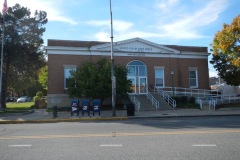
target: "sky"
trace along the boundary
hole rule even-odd
[[[221,30],[224,23],[229,24],[232,22],[233,18],[240,14],[240,0],[111,0],[113,23],[113,30],[114,42],[138,37],[155,43],[169,45],[197,46],[208,47],[210,54],[210,44],[212,43],[215,33]],[[37,10],[47,11],[48,23],[45,25],[46,31],[43,36],[45,47],[47,44],[47,40],[50,39],[71,40],[94,41],[105,41],[110,42],[110,0],[30,0],[7,0],[8,7],[14,6],[17,3],[29,9],[33,13]],[[217,73],[210,63],[209,65],[209,73],[210,77],[217,76]],[[212,56],[210,55],[208,59],[211,60]]]

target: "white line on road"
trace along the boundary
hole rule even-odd
[[[195,147],[217,147],[217,145],[215,144],[196,144],[191,146]]]
[[[101,147],[122,147],[122,144],[103,144],[101,145],[99,146]]]
[[[27,144],[25,145],[8,145],[8,147],[31,147],[33,145]]]

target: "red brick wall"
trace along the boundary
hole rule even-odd
[[[120,64],[125,66],[133,60],[139,60],[143,62],[147,65],[148,77],[148,85],[151,90],[150,86],[155,84],[154,66],[160,66],[164,67],[165,79],[165,86],[172,86],[171,71],[174,71],[174,86],[179,87],[189,88],[189,67],[194,67],[198,68],[198,81],[199,89],[209,89],[208,59],[192,59],[162,58],[140,57],[120,57],[114,56],[114,60],[116,64]],[[67,55],[61,55],[49,54],[48,57],[48,73],[49,71],[48,80],[48,94],[64,94],[64,65],[75,65],[79,66],[82,62],[89,61],[94,61],[103,56],[93,56],[87,55],[89,56]],[[104,58],[110,58],[110,55]]]

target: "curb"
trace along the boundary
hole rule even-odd
[[[22,115],[25,115],[30,114],[35,112],[33,108],[31,111],[27,112],[23,112]]]
[[[141,118],[141,116],[137,117],[131,116],[133,117],[128,117],[128,119],[153,119],[168,118],[186,118],[201,117],[222,117],[226,116],[224,117],[236,116],[240,116],[240,114],[220,114],[218,115],[176,115],[160,116],[154,116],[146,117],[142,116]]]
[[[34,120],[6,120],[0,121],[0,124],[15,124],[32,123],[50,123],[67,122],[73,122],[90,121],[113,121],[128,120],[128,117],[105,117],[103,118],[70,118],[54,119],[50,119]]]

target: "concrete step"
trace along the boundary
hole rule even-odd
[[[151,101],[148,100],[146,95],[135,95],[138,100],[139,101],[141,105],[140,106],[140,110],[143,111],[151,111],[156,110],[155,106],[152,105]],[[157,99],[158,102],[159,100],[159,106],[160,106],[158,110],[172,110],[172,107],[167,104],[168,103],[164,101],[166,100],[163,100],[161,96],[157,94],[153,95],[155,94],[151,94]]]
[[[159,101],[159,107],[160,105],[159,110],[172,110],[173,108],[169,105],[168,104],[161,96],[160,94],[156,93],[151,93],[154,97],[155,98]]]
[[[157,109],[153,106],[152,106],[151,102],[147,100],[147,96],[145,95],[136,95],[136,97],[140,103],[140,111],[152,111]]]

